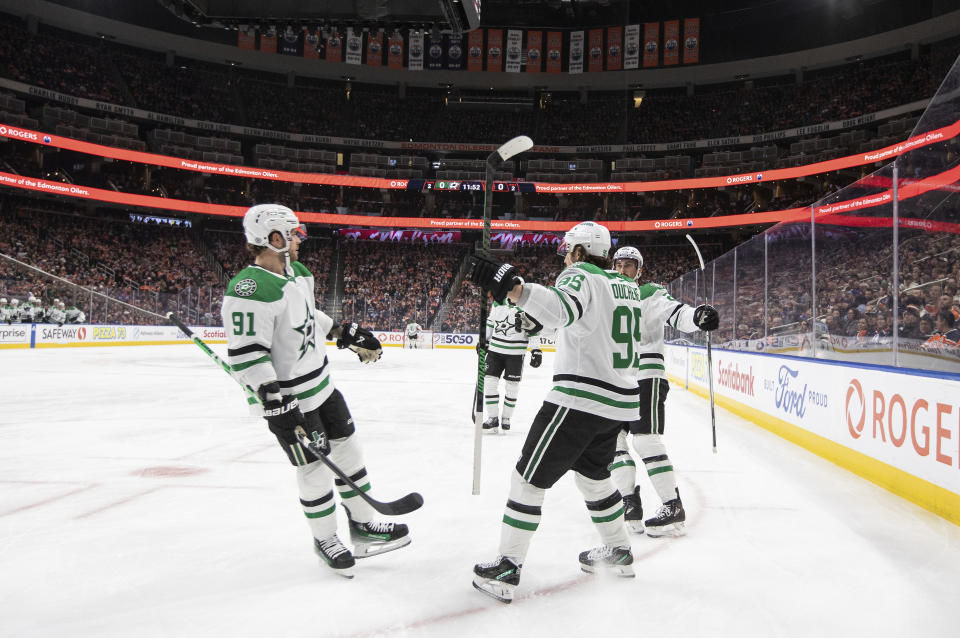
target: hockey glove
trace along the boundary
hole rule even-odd
[[[719,315],[716,309],[709,305],[704,304],[697,307],[694,312],[693,321],[700,330],[707,331],[716,330],[719,326]]]
[[[339,349],[348,348],[356,353],[363,364],[378,361],[382,355],[382,345],[370,331],[360,327],[358,323],[345,322],[342,326],[336,344]]]
[[[278,383],[274,381],[260,385],[257,393],[263,404],[263,416],[267,420],[270,431],[289,445],[299,443],[294,430],[305,423],[304,417],[300,410],[297,398],[291,395],[281,395]]]
[[[517,269],[513,266],[495,259],[485,252],[481,251],[475,254],[472,259],[470,277],[472,281],[491,294],[497,303],[503,303],[508,293],[515,285],[522,284],[523,280],[517,275]]]
[[[537,368],[542,364],[542,351],[538,348],[531,351],[530,367]]]

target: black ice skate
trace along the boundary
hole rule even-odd
[[[583,572],[595,573],[605,570],[610,570],[617,576],[629,578],[635,577],[632,553],[630,547],[613,547],[604,545],[581,553],[578,558]]]
[[[502,431],[506,431],[510,430],[510,419],[504,418],[506,419],[503,419],[500,425]]]
[[[355,558],[360,559],[392,551],[408,545],[412,540],[408,533],[408,528],[406,524],[381,522],[359,523],[351,520],[349,523],[351,540],[354,546]]]
[[[483,430],[494,430],[499,427],[499,417],[489,417],[482,425]]]
[[[633,494],[623,497],[624,506],[625,510],[624,515],[624,522],[629,532],[637,534],[644,534],[644,524],[642,507],[639,487],[635,487]]]
[[[515,590],[519,583],[521,567],[506,557],[500,556],[492,562],[475,564],[474,571],[473,586],[481,592],[501,602],[508,604],[512,602]]]
[[[353,570],[355,563],[354,557],[346,546],[345,547],[336,534],[323,540],[314,539],[314,550],[321,559],[322,563],[326,564],[337,574],[346,578],[351,579],[354,577]]]
[[[679,497],[665,502],[658,510],[654,517],[645,521],[647,535],[652,537],[671,536],[679,536],[684,534],[685,520],[685,512]]]

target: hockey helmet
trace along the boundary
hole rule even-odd
[[[585,221],[576,225],[566,232],[562,242],[558,248],[558,254],[564,256],[574,249],[576,245],[582,245],[586,251],[588,255],[599,257],[608,257],[611,246],[611,239],[609,230],[603,225],[590,221]]]
[[[630,246],[623,246],[616,251],[613,257],[614,262],[623,259],[628,259],[636,261],[638,270],[643,267],[643,259],[641,253],[637,248]]]
[[[12,298],[10,302],[12,306],[16,306],[20,303],[19,302],[16,298]]]
[[[5,298],[0,298],[0,304],[5,305],[7,304],[7,299]]]
[[[245,236],[248,243],[257,246],[267,247],[277,252],[282,252],[286,250],[294,236],[298,237],[302,240],[307,238],[306,227],[301,224],[293,211],[288,207],[278,204],[261,204],[249,208],[245,214],[243,223]],[[275,231],[280,233],[285,241],[285,246],[278,250],[269,243],[270,234]]]

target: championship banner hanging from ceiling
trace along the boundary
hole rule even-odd
[[[620,70],[622,67],[622,53],[623,49],[622,45],[623,27],[611,27],[607,29],[607,39],[606,48],[607,52],[606,67],[607,71]]]
[[[643,61],[643,68],[657,67],[659,63],[659,22],[644,23]]]
[[[242,49],[249,50],[254,50],[256,47],[256,28],[252,25],[239,25],[237,46]]]
[[[684,64],[698,63],[700,54],[700,22],[699,18],[689,18],[684,20],[684,36],[683,59]]]
[[[539,31],[527,31],[527,49],[526,72],[539,73],[542,69],[543,56],[542,45],[543,32]]]
[[[270,26],[265,32],[261,33],[260,42],[260,50],[269,53],[276,53],[277,49],[277,32],[275,26]]]
[[[446,36],[438,33],[435,37],[432,32],[427,38],[426,55],[426,67],[431,70],[441,70],[445,68],[446,47],[445,44]]]
[[[505,68],[506,72],[516,73],[520,71],[522,56],[522,45],[523,31],[510,29],[507,33],[506,57]]]
[[[568,70],[570,74],[578,74],[583,72],[584,42],[584,31],[575,31],[570,33],[570,44]]]
[[[320,42],[319,34],[316,29],[310,31],[307,27],[303,27],[301,36],[303,41],[303,57],[309,59],[319,59],[319,53],[318,49]]]
[[[378,29],[377,31],[368,33],[366,57],[366,65],[378,67],[383,65],[383,45],[384,29]]]
[[[446,51],[446,68],[450,70],[462,70],[464,62],[464,55],[463,38],[461,34],[451,34],[447,36]]]
[[[302,42],[301,38],[302,32],[296,31],[293,25],[287,25],[279,39],[278,45],[279,53],[282,55],[296,56],[298,57],[302,56]]]
[[[548,73],[560,73],[562,70],[562,48],[563,36],[562,32],[547,32],[546,60],[546,69]]]
[[[468,32],[468,52],[467,67],[469,71],[483,71],[483,40],[484,32],[481,28]]]
[[[588,72],[599,72],[603,71],[604,46],[603,45],[603,29],[591,29],[588,33],[589,40]]]
[[[415,71],[423,70],[424,66],[424,35],[422,31],[414,30],[410,32],[409,39],[408,64],[408,70]]]
[[[641,49],[640,42],[640,26],[639,24],[625,26],[623,50],[624,48],[623,69],[637,69],[639,66],[639,53]]]
[[[394,30],[389,39],[388,58],[388,67],[392,69],[403,69],[404,45],[404,40],[402,35],[398,30]]]
[[[343,44],[341,36],[335,31],[330,31],[330,32],[326,40],[326,55],[325,59],[329,62],[342,62],[342,54]]]
[[[679,20],[664,21],[663,52],[663,64],[666,66],[677,65],[680,59],[679,24]]]
[[[345,60],[347,64],[360,65],[362,62],[363,49],[362,38],[362,32],[355,32],[352,27],[347,28],[346,45],[346,58]]]
[[[498,72],[502,70],[503,56],[503,29],[487,29],[487,53],[486,70],[489,72]]]

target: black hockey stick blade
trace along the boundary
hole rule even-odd
[[[317,442],[310,440],[302,428],[298,427],[296,431],[296,435],[301,444],[309,450],[315,457],[326,465],[346,484],[365,501],[379,513],[389,516],[398,516],[410,513],[420,508],[423,504],[423,497],[417,492],[410,493],[398,500],[387,502],[381,502],[374,499],[356,485],[339,467],[335,465],[321,449]]]

